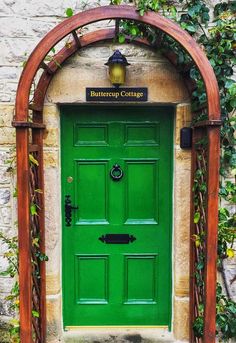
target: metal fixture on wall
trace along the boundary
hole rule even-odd
[[[111,82],[115,87],[119,87],[121,85],[125,83],[126,73],[126,66],[130,65],[127,61],[126,57],[124,55],[123,56],[119,50],[117,50],[112,54],[114,55],[110,56],[108,60],[105,64],[105,65],[109,66],[109,78]]]
[[[180,145],[181,149],[190,149],[192,146],[192,128],[190,127],[182,127],[180,131]]]

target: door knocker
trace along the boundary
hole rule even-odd
[[[123,176],[123,172],[121,168],[118,164],[115,164],[112,168],[110,172],[110,174],[111,178],[115,181],[119,181]]]

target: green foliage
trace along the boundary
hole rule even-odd
[[[17,279],[18,273],[18,238],[15,236],[10,238],[5,235],[0,231],[0,239],[4,244],[6,246],[6,250],[3,256],[7,259],[8,265],[5,271],[1,272],[0,275],[3,276],[10,277],[16,280],[13,285],[11,289],[10,294],[5,297],[5,300],[10,304],[10,309],[14,312],[18,312],[19,308],[19,284]],[[12,319],[10,322],[9,335],[10,333],[10,339],[12,343],[20,343],[19,334],[20,327],[18,319]]]
[[[204,319],[203,316],[198,316],[195,321],[193,325],[193,330],[195,334],[195,336],[199,338],[203,336]]]
[[[236,337],[236,303],[228,299],[223,293],[220,284],[217,284],[217,300],[216,315],[216,319],[217,335],[220,340],[227,341],[231,338]],[[203,310],[199,309],[199,315],[196,319],[193,325],[193,329],[196,337],[201,338],[203,335],[204,323]],[[202,303],[200,306],[203,308]]]
[[[13,278],[17,275],[18,271],[18,240],[15,236],[10,238],[6,236],[1,232],[0,233],[0,238],[6,247],[6,251],[3,256],[7,259],[8,263],[8,265],[7,269],[3,272],[0,273],[0,275],[5,276],[9,276]]]
[[[0,239],[3,243],[6,248],[6,250],[3,256],[7,259],[8,263],[7,267],[4,271],[0,273],[0,276],[10,277],[15,279],[15,281],[10,292],[11,293],[4,298],[9,304],[10,309],[16,314],[18,314],[19,306],[19,293],[18,272],[19,274],[18,265],[18,236],[9,237],[0,231]],[[11,343],[20,343],[20,324],[18,318],[13,318],[10,322],[9,330],[10,340]],[[40,237],[32,237],[32,244],[35,251],[35,255],[39,262],[48,261],[48,257],[40,251]],[[38,210],[40,209],[37,203],[37,198],[39,194],[43,194],[41,189],[34,189],[34,193],[31,198],[32,202],[29,209],[31,216],[38,216]],[[14,175],[15,168],[15,154],[11,153],[12,157],[7,162],[8,166],[7,171]],[[29,154],[29,162],[31,169],[39,167],[39,163],[32,154]],[[35,264],[34,273],[36,278],[40,278],[38,263],[35,263],[32,258],[31,263]],[[41,315],[36,311],[32,309],[32,316],[37,318]],[[14,191],[15,196],[17,196],[17,190]]]
[[[236,336],[236,303],[230,300],[224,295],[222,291],[222,288],[219,283],[217,286],[217,308],[216,321],[218,337],[223,340],[226,341],[231,338],[235,338]]]
[[[67,8],[66,11],[66,16],[69,17],[73,16],[73,9],[71,8]]]
[[[229,249],[232,249],[234,241],[235,241],[236,237],[236,213],[232,214],[230,214],[229,210],[225,208],[220,208],[219,213],[219,219],[218,240],[218,255],[220,259],[223,259],[229,257],[233,257],[232,255],[232,251],[230,250],[231,252],[231,256],[227,256],[229,255]]]

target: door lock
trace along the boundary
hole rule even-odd
[[[70,195],[66,195],[65,198],[65,219],[66,225],[67,227],[71,226],[72,216],[72,210],[77,210],[78,208],[78,206],[72,206],[71,203]]]

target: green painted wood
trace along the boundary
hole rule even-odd
[[[171,234],[172,200],[173,117],[174,109],[170,107],[71,107],[64,106],[62,110],[61,121],[62,195],[63,249],[63,313],[65,326],[100,325],[170,325],[171,319]],[[98,239],[108,233],[129,234],[137,237],[134,242],[127,244],[105,244]],[[72,205],[78,205],[80,209],[72,211],[72,227],[65,226],[64,199],[67,194],[71,195]],[[114,181],[110,176],[110,170],[118,162],[124,173],[122,180]]]

